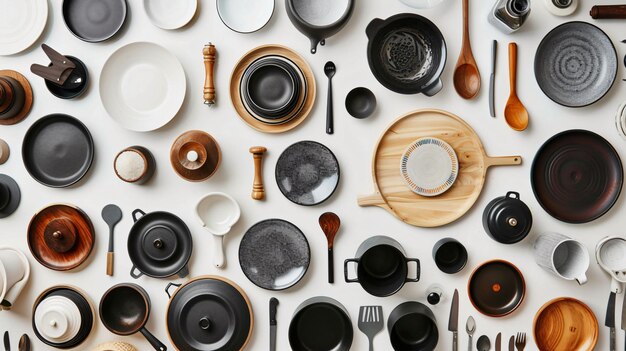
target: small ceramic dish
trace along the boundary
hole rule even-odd
[[[156,166],[155,160],[151,152],[147,148],[140,146],[131,146],[119,152],[115,158],[114,163],[114,171],[118,178],[128,183],[144,184],[146,182],[151,178],[154,173]]]
[[[110,0],[106,1],[96,0],[63,0],[62,9],[63,18],[68,29],[78,38],[87,42],[100,42],[111,38],[122,28],[126,19],[128,11],[126,0]]]
[[[441,139],[426,137],[414,141],[405,151],[401,159],[400,170],[403,180],[408,187],[415,193],[422,196],[436,196],[442,194],[452,187],[458,176],[459,172],[459,162],[456,154],[453,148],[447,143]]]
[[[513,312],[520,306],[524,299],[526,291],[525,281],[523,275],[516,266],[509,262],[502,260],[493,260],[484,263],[475,269],[469,279],[468,284],[468,295],[473,306],[482,314],[492,317],[503,317]]]
[[[275,7],[275,0],[217,0],[216,3],[218,15],[223,23],[230,29],[236,32],[245,34],[257,31],[264,27],[270,20],[273,15]]]
[[[377,103],[376,98],[372,91],[364,87],[358,87],[353,89],[347,94],[345,102],[346,109],[350,115],[354,117],[359,119],[363,119],[371,116],[374,111],[375,111]]]
[[[626,139],[626,102],[624,102],[618,107],[615,119],[615,124],[619,135],[624,139]]]
[[[76,66],[63,85],[59,85],[48,80],[44,80],[46,86],[50,92],[55,96],[62,99],[72,99],[81,96],[86,90],[89,80],[89,76],[87,68],[81,60],[73,56],[65,55],[68,59],[76,65]]]
[[[143,0],[143,6],[146,13],[153,25],[163,29],[170,30],[181,28],[188,24],[193,18],[197,10],[198,4],[198,0],[178,0],[174,1],[170,0]]]

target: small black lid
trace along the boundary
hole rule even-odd
[[[524,239],[528,234],[532,226],[532,215],[530,210],[526,204],[520,200],[519,193],[510,191],[504,196],[496,198],[487,205],[483,214],[483,226],[488,235],[498,242],[505,244],[511,244],[516,243]]]

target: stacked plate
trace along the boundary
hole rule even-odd
[[[626,139],[626,102],[623,102],[618,108],[615,121],[616,125],[616,128],[620,136],[624,139]]]
[[[295,63],[286,57],[274,55],[260,57],[246,68],[241,78],[240,91],[241,99],[245,108],[256,120],[268,125],[283,124],[293,119],[304,107],[308,91],[306,80],[302,71]]]

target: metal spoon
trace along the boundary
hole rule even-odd
[[[110,204],[104,207],[102,211],[102,217],[104,221],[108,224],[109,228],[109,241],[107,257],[107,267],[106,269],[107,275],[111,276],[113,275],[114,245],[114,229],[117,223],[119,223],[122,218],[122,211],[118,206]]]
[[[477,342],[477,347],[478,351],[489,351],[491,347],[491,344],[489,338],[485,335],[481,335],[483,336],[480,336]]]
[[[29,338],[27,334],[23,334],[20,339],[18,345],[18,350],[21,351],[30,351],[31,349],[31,343]]]
[[[327,134],[333,134],[334,130],[333,121],[333,110],[332,87],[332,78],[336,72],[336,66],[332,61],[328,61],[325,65],[324,70],[325,73],[328,78],[328,87],[327,108],[326,131]]]
[[[468,347],[468,351],[472,351],[473,337],[474,333],[476,329],[476,324],[474,318],[470,315],[469,317],[466,324],[466,330],[469,338]]]

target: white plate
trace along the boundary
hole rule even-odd
[[[401,160],[400,170],[404,181],[409,188],[418,195],[427,196],[434,196],[442,194],[450,188],[454,183],[458,175],[459,167],[457,156],[453,148],[447,143],[442,140],[435,138],[421,138],[412,143],[405,151]]]
[[[110,116],[123,127],[130,130],[143,132],[155,130],[163,126],[173,119],[182,105],[186,91],[186,77],[182,66],[174,54],[157,44],[146,42],[137,42],[121,47],[110,56],[105,63],[100,76],[100,95],[102,103]]]
[[[195,14],[197,9],[197,0],[144,0],[143,5],[147,15],[154,25],[160,28],[169,30],[181,28],[190,22]]]
[[[408,6],[418,9],[426,9],[434,7],[446,0],[399,0],[403,3]]]
[[[270,20],[273,14],[275,5],[275,0],[216,0],[217,10],[223,23],[232,30],[241,33],[249,33],[254,32],[264,27]]]
[[[35,43],[45,28],[48,17],[48,0],[0,0],[0,55],[10,55],[18,53],[26,49]]]

